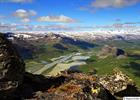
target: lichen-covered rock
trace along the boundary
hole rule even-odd
[[[23,60],[22,60],[17,52],[11,42],[6,39],[3,34],[0,34],[0,97],[1,97],[7,94],[9,95],[9,93],[13,93],[16,89],[16,88],[22,84],[24,74],[25,70],[25,68]]]
[[[135,85],[133,80],[128,77],[128,76],[124,74],[117,68],[116,67],[113,71],[112,75],[105,75],[100,78],[100,83],[113,94],[121,91],[126,89],[128,85],[134,86]]]
[[[97,77],[95,76],[89,75],[82,73],[65,73],[61,75],[66,77],[65,82],[61,85],[57,87],[53,87],[47,90],[46,93],[36,93],[36,95],[35,95],[37,99],[38,100],[42,100],[44,97],[44,100],[116,100],[116,98],[107,90],[99,83]]]

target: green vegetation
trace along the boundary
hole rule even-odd
[[[102,75],[110,73],[112,73],[112,70],[117,67],[118,68],[128,75],[129,76],[136,82],[139,87],[140,87],[140,59],[137,60],[132,57],[125,58],[121,59],[117,59],[112,57],[108,57],[104,59],[99,59],[94,56],[92,58],[87,61],[87,65],[79,66],[79,69],[83,72],[87,73],[92,70],[95,69],[97,70],[97,74]],[[89,60],[93,60],[93,62],[89,62]]]
[[[41,63],[43,62],[41,61],[52,62],[51,59],[54,58],[68,54],[75,52],[79,52],[77,51],[83,52],[81,49],[75,46],[69,45],[65,46],[69,49],[67,50],[60,50],[53,47],[53,44],[56,43],[58,42],[51,42],[47,44],[37,44],[37,47],[41,50],[36,53],[32,55],[34,55],[34,58],[33,59],[29,59],[25,61],[26,63],[26,70],[29,71],[34,72],[34,71],[39,69],[44,66],[46,65]]]
[[[138,41],[128,41],[130,42],[124,41],[116,41],[110,42],[112,41],[109,41],[105,42],[99,42],[97,43],[101,45],[100,46],[94,50],[93,48],[93,51],[97,53],[102,46],[106,44],[108,44],[112,45],[112,44],[120,48],[122,48],[128,53],[128,57],[120,59],[118,59],[114,57],[110,56],[106,58],[102,59],[99,59],[96,55],[95,53],[91,58],[87,60],[87,65],[79,66],[79,69],[83,72],[87,73],[92,70],[95,69],[97,70],[97,74],[101,75],[105,74],[112,73],[112,70],[117,67],[118,68],[121,70],[135,81],[138,86],[140,87],[140,46],[139,48],[140,42]]]
[[[53,47],[53,45],[54,43],[49,44],[51,43],[47,44],[43,44],[39,45],[39,48],[42,49],[43,52],[42,52],[38,54],[37,55],[37,60],[43,60],[47,61],[45,60],[50,61],[51,58],[53,58],[65,55],[71,53],[75,52],[82,51],[81,49],[75,46],[70,45],[66,45],[64,46],[68,48],[68,50],[60,50],[56,48]]]
[[[54,67],[50,67],[52,68],[49,68],[41,74],[45,75],[52,71]]]
[[[82,71],[86,73],[94,69],[98,70],[97,71],[97,74],[101,75],[105,74],[112,73],[112,70],[117,67],[118,68],[133,79],[140,88],[140,45],[140,41],[138,40],[133,40],[131,41],[96,41],[96,43],[98,46],[90,50],[88,50],[88,52],[91,51],[92,53],[92,54],[91,58],[86,61],[87,63],[87,65],[79,66],[78,68]],[[52,61],[50,59],[64,55],[74,52],[80,52],[84,54],[85,55],[87,55],[87,51],[82,50],[79,48],[75,46],[67,45],[64,46],[68,48],[68,50],[60,50],[53,47],[51,46],[55,43],[52,43],[48,44],[39,44],[38,46],[41,50],[41,52],[34,54],[36,58],[29,60],[26,61],[26,66],[28,71],[32,70],[33,71],[37,70],[44,66],[46,64],[42,64],[41,61],[45,61],[50,62]],[[128,53],[128,57],[120,59],[118,59],[114,57],[110,56],[106,58],[102,59],[99,59],[96,55],[105,44],[112,45],[113,45],[122,49],[126,52]],[[45,74],[49,72],[53,69],[53,67],[42,73]]]

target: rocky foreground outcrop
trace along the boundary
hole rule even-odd
[[[34,75],[30,73],[25,72],[25,65],[23,61],[11,43],[1,34],[0,35],[0,100],[116,100],[116,96],[122,97],[125,96],[140,96],[140,92],[137,89],[133,83],[133,82],[128,84],[127,76],[121,73],[121,75],[119,72],[118,76],[114,76],[115,74],[108,76],[100,77],[96,75],[90,75],[82,73],[73,73],[65,71],[61,74],[55,77],[45,77],[41,75]],[[118,81],[121,81],[123,85],[117,86],[121,83]],[[125,86],[125,88],[121,87]],[[124,76],[124,81],[123,79]]]
[[[126,90],[129,88],[127,87],[133,86],[133,88],[132,90],[131,88],[131,94],[130,91],[126,91],[128,92],[127,95],[129,94],[130,95],[136,96],[140,95],[140,94],[139,92],[135,92],[135,90],[138,91],[140,90],[136,89],[133,89],[135,88],[136,88],[135,86],[135,82],[130,78],[126,75],[122,73],[122,70],[121,72],[118,68],[114,68],[113,72],[112,73],[112,74],[101,76],[99,79],[99,81],[103,86],[105,88],[111,92],[112,95],[113,93],[113,95],[118,93],[124,90]]]
[[[121,71],[114,69],[113,73],[109,75],[107,75],[101,76],[88,74],[73,72],[72,73],[67,71],[61,72],[63,73],[55,77],[47,78],[39,76],[31,75],[33,74],[26,73],[25,83],[23,84],[26,84],[24,88],[19,91],[23,91],[21,94],[25,96],[21,96],[28,99],[29,100],[73,100],[111,100],[122,99],[122,97],[127,96],[140,96],[140,92],[136,86],[132,79],[131,79],[126,75],[121,72]],[[31,91],[29,94],[29,88]],[[28,93],[26,96],[24,93]],[[25,92],[26,89],[27,92]],[[31,94],[30,96],[28,95]]]
[[[25,66],[23,65],[25,65],[23,61],[13,46],[11,42],[9,42],[1,33],[0,36],[0,97],[5,96],[7,96],[17,90],[15,89],[20,86],[22,84],[25,71]]]

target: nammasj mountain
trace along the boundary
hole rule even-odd
[[[0,74],[0,100],[67,100],[120,100],[124,97],[129,96],[140,96],[140,79],[139,75],[140,55],[139,51],[140,49],[139,45],[140,41],[139,35],[135,34],[128,34],[120,35],[116,34],[106,35],[95,35],[92,33],[90,33],[92,39],[89,39],[87,34],[88,41],[85,36],[75,36],[72,34],[68,35],[57,33],[44,33],[40,34],[30,33],[1,33],[0,36]]]

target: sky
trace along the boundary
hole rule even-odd
[[[140,22],[140,0],[0,0],[0,31],[20,31],[24,30],[31,31],[54,31],[52,30],[61,31],[86,31],[100,29],[108,29],[121,28],[125,29],[132,28],[136,28],[139,26]]]

